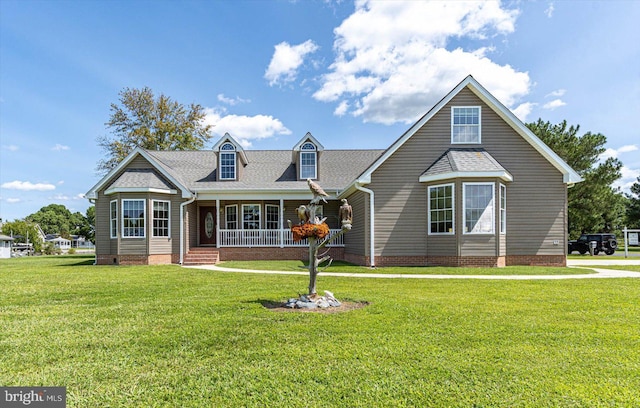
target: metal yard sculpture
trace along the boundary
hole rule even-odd
[[[316,216],[317,207],[320,201],[326,202],[327,193],[315,182],[310,179],[306,179],[313,197],[307,206],[301,206],[296,209],[299,221],[299,225],[293,225],[290,220],[287,221],[292,232],[294,241],[299,241],[304,239],[308,239],[309,245],[309,272],[310,278],[308,290],[310,296],[317,296],[316,284],[319,265],[328,261],[327,267],[331,264],[332,260],[328,250],[319,255],[319,251],[323,249],[330,243],[351,229],[352,221],[352,210],[346,199],[342,199],[342,205],[339,211],[341,226],[341,230],[337,233],[331,236],[329,227],[326,223],[326,217],[321,219]]]

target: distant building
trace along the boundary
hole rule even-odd
[[[9,236],[0,234],[0,258],[9,258],[11,257],[12,245],[14,240],[15,239]]]

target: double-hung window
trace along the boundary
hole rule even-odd
[[[494,183],[463,183],[463,222],[465,234],[494,234],[494,207]]]
[[[110,201],[110,238],[117,238],[117,216],[118,218],[117,209],[117,200],[112,200],[114,201]]]
[[[268,204],[265,206],[266,216],[266,229],[279,229],[280,207],[277,205],[272,205]]]
[[[152,237],[170,237],[170,201],[165,201],[153,200],[153,226],[152,231],[153,229]]]
[[[237,205],[226,205],[225,208],[226,225],[226,229],[231,230],[238,229],[238,209]]]
[[[481,110],[479,106],[471,107],[452,107],[451,124],[451,144],[479,144],[481,141]]]
[[[317,179],[317,151],[316,147],[313,143],[307,142],[301,146],[300,151],[300,179]]]
[[[247,230],[256,229],[260,229],[260,204],[242,204],[243,220],[243,229]]]
[[[429,234],[454,234],[454,184],[443,185],[431,186],[428,189],[428,212]]]
[[[220,151],[220,180],[236,180],[236,150],[234,145],[230,143],[226,143],[221,146]]]
[[[126,238],[133,238],[131,237],[141,238],[145,238],[145,228],[146,208],[144,199],[122,199],[122,236]]]

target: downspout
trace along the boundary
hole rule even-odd
[[[355,185],[356,190],[369,194],[369,198],[370,228],[370,267],[375,269],[375,244],[374,240],[375,234],[375,229],[374,212],[375,206],[374,191],[370,189],[363,187],[360,183],[356,182]]]
[[[97,265],[97,249],[95,243],[94,245],[94,261],[93,265]],[[89,202],[95,206],[96,200],[97,199],[88,199]],[[95,226],[94,227],[94,241],[95,239]],[[94,219],[94,223],[95,225],[95,220]],[[111,228],[111,226],[108,227]]]
[[[184,256],[184,215],[185,207],[195,201],[197,197],[197,191],[190,200],[187,201],[180,204],[180,253],[179,264],[182,265]]]

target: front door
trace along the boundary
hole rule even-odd
[[[216,245],[216,207],[200,207],[200,245]]]

